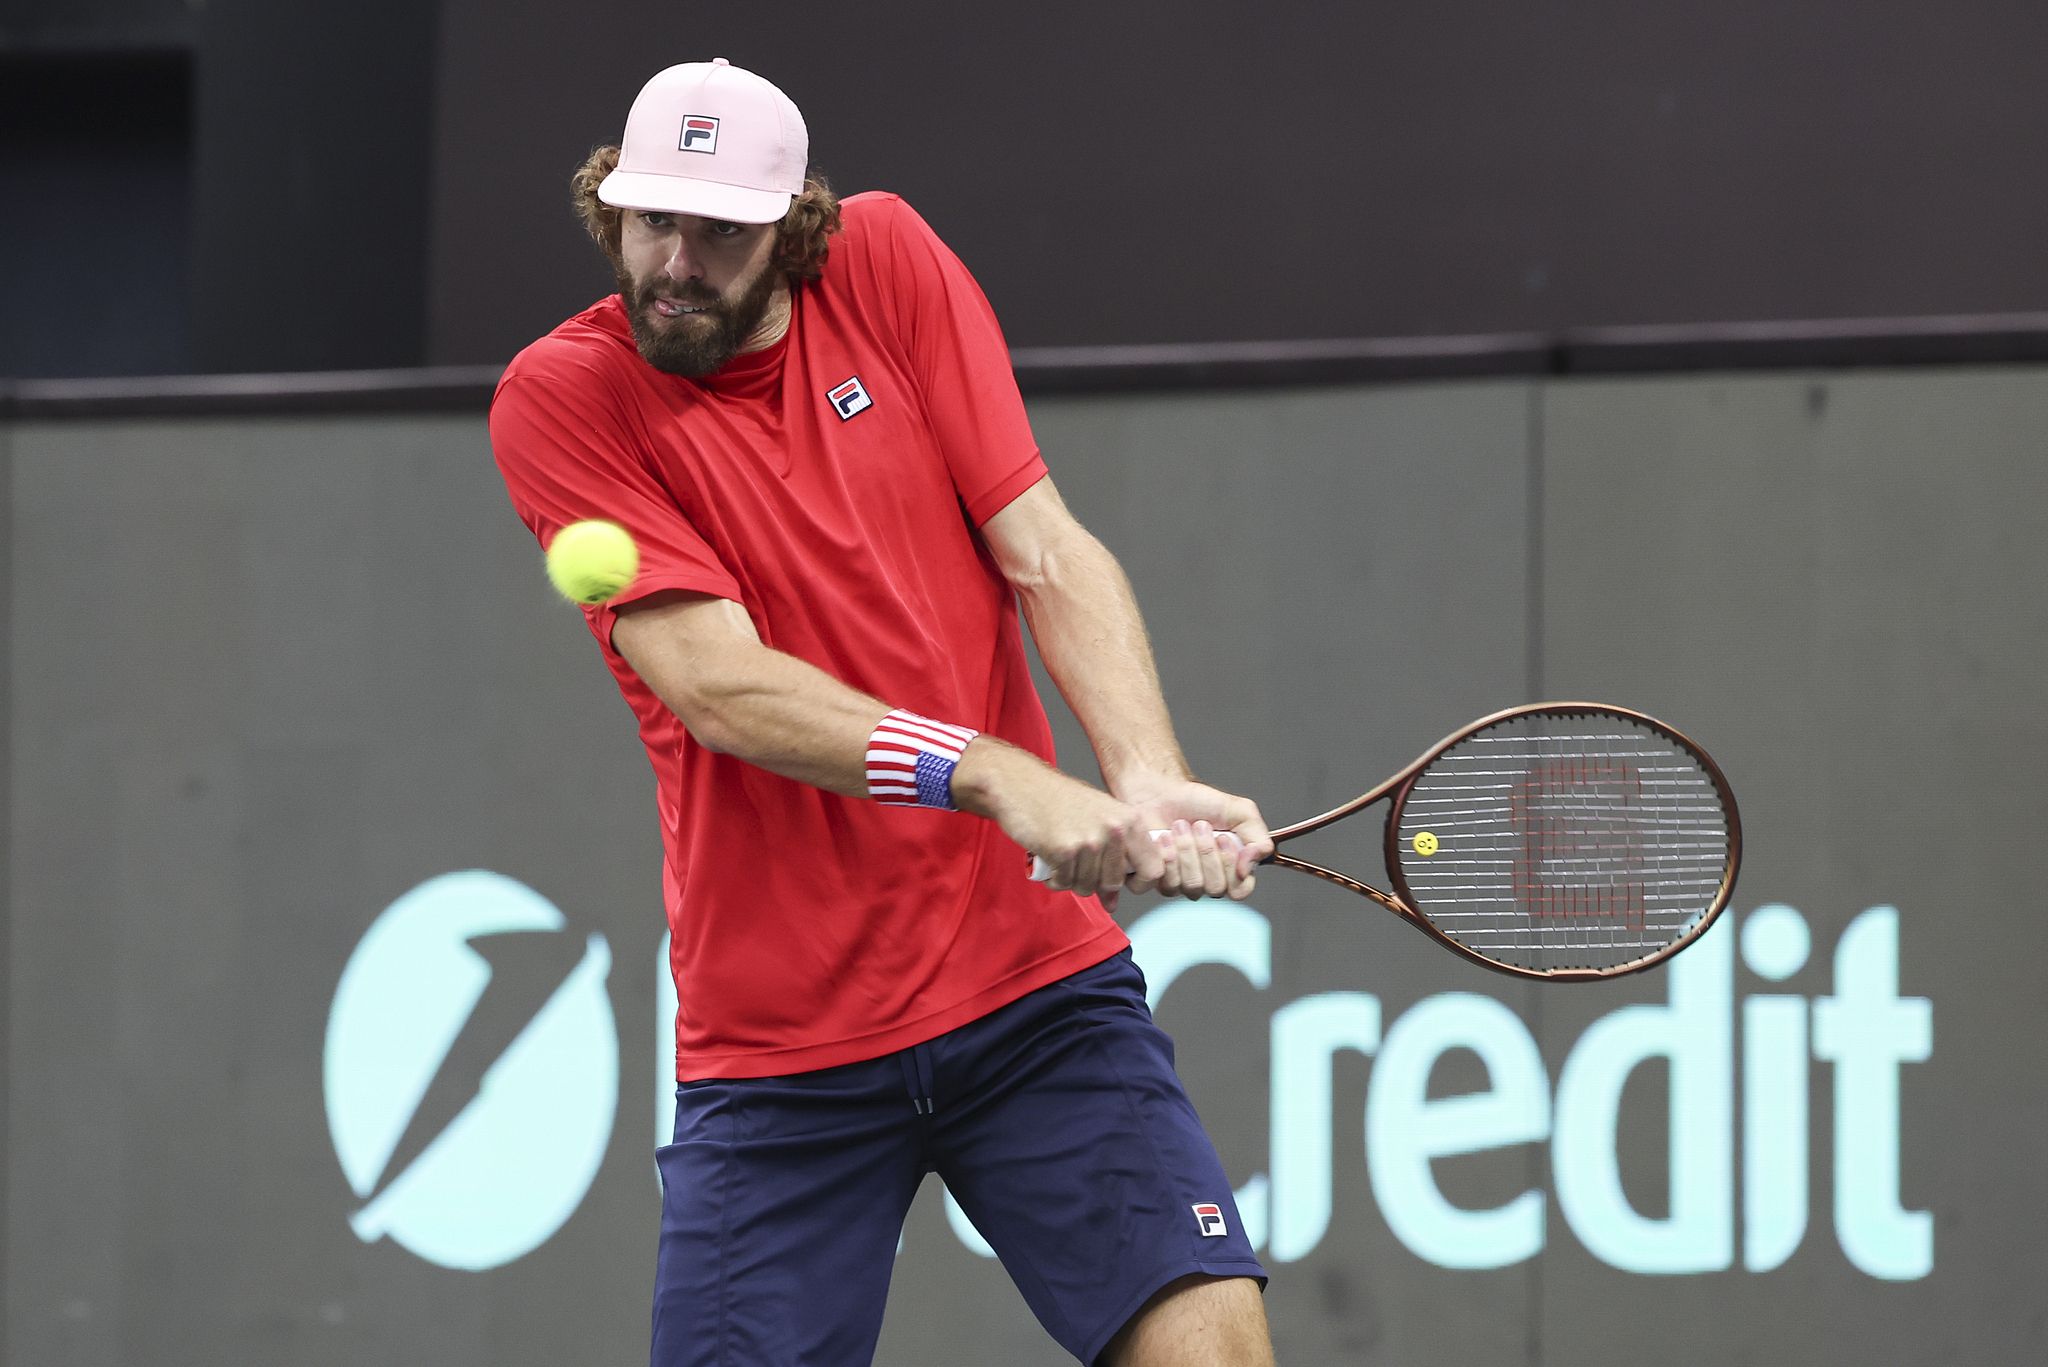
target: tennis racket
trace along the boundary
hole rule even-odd
[[[1330,826],[1387,798],[1384,851],[1389,892],[1341,872],[1279,851],[1263,862],[1316,876],[1373,900],[1462,957],[1511,976],[1557,982],[1595,981],[1643,971],[1675,955],[1706,932],[1732,896],[1740,861],[1740,823],[1734,796],[1716,763],[1685,735],[1641,713],[1605,705],[1569,702],[1531,705],[1491,714],[1453,733],[1374,789],[1338,807],[1271,833],[1279,845]]]

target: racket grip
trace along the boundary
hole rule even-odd
[[[1232,831],[1217,831],[1216,836],[1220,852],[1234,858],[1242,844]],[[1051,867],[1040,857],[1034,854],[1030,860],[1029,878],[1033,881],[1044,882],[1051,877]],[[1148,832],[1155,842],[1165,839],[1172,840],[1173,831],[1161,829]]]

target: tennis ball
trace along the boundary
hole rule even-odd
[[[614,523],[587,519],[562,527],[546,549],[546,567],[550,581],[563,596],[577,604],[592,605],[608,601],[630,584],[638,572],[639,552],[629,533]]]

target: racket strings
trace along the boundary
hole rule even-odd
[[[1611,968],[1643,957],[1678,940],[1712,906],[1723,881],[1731,850],[1725,808],[1704,766],[1683,746],[1652,729],[1617,717],[1520,716],[1456,743],[1417,778],[1404,805],[1397,835],[1400,870],[1413,906],[1459,944],[1497,962],[1528,969]]]

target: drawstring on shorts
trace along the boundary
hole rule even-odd
[[[928,1044],[921,1043],[899,1053],[899,1061],[902,1067],[906,1089],[918,1114],[931,1116],[935,1108],[933,1098],[933,1072]]]

